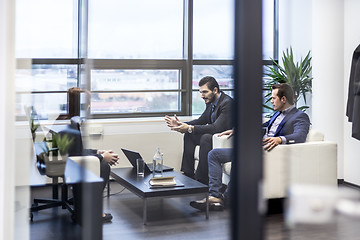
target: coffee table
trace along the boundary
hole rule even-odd
[[[147,174],[143,177],[138,177],[135,168],[130,167],[128,168],[112,168],[111,175],[115,180],[117,182],[135,194],[139,197],[143,199],[143,224],[146,225],[147,219],[147,198],[155,198],[176,197],[188,195],[202,194],[206,194],[206,207],[205,216],[207,220],[209,217],[208,187],[207,186],[176,171],[172,171],[164,172],[162,176],[175,176],[175,180],[182,183],[185,186],[177,187],[173,187],[159,188],[151,189],[148,184],[149,180],[153,177],[151,173]]]

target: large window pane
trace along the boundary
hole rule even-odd
[[[183,35],[183,1],[179,0],[130,0],[93,0],[89,2],[89,58],[136,59],[178,59],[182,58]]]
[[[66,92],[69,88],[77,86],[77,65],[32,65],[32,69],[16,69],[16,89],[17,93],[16,106],[16,116],[25,116],[24,109],[32,106],[42,119],[47,119],[57,115],[62,114],[67,112],[66,106],[67,98]]]
[[[30,0],[16,0],[16,58],[72,58],[77,57],[77,14],[76,0]]]
[[[91,97],[91,114],[105,114],[128,113],[161,112],[170,112],[179,111],[180,101],[179,93],[175,92],[141,92],[137,93],[93,93]]]
[[[233,47],[234,29],[234,0],[194,0],[194,9],[193,32],[193,51],[194,59],[233,59],[234,53]]]
[[[17,92],[28,91],[67,91],[69,88],[77,86],[77,65],[32,65],[32,69],[17,69],[16,74],[16,88]]]
[[[145,90],[180,89],[180,70],[91,70],[91,90],[94,91],[114,91],[119,90],[123,91],[130,90]]]
[[[195,65],[197,66],[193,66],[193,79],[192,86],[193,84],[193,89],[199,89],[199,88],[198,84],[201,79],[202,78],[206,76],[212,76],[216,79],[219,84],[220,89],[233,89],[234,85],[233,74],[233,66],[231,65]]]
[[[91,91],[93,91],[91,101],[91,114],[97,114],[127,113],[150,112],[160,112],[179,111],[180,107],[180,70],[167,70],[158,69],[154,70],[91,70]],[[105,91],[119,91],[119,93],[110,93]],[[162,90],[174,90],[177,92],[160,91]]]
[[[274,58],[274,0],[263,0],[263,58],[264,60],[272,58]]]
[[[55,119],[61,114],[66,114],[67,112],[66,106],[67,98],[67,93],[40,93],[36,94],[24,93],[17,93],[16,106],[16,116],[26,116],[25,109],[32,106],[38,115],[39,119]]]

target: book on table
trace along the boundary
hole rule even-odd
[[[175,186],[176,184],[175,177],[173,176],[169,177],[154,177],[149,180],[150,185],[153,186]]]
[[[184,187],[184,184],[177,179],[178,180],[175,180],[175,176],[170,176],[172,177],[154,177],[152,178],[147,182],[144,183],[149,186],[149,188],[153,189],[156,188],[169,188],[180,187]]]

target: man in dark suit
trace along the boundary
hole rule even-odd
[[[271,119],[263,124],[263,126],[266,130],[263,140],[264,150],[269,151],[280,144],[292,144],[305,142],[310,126],[310,121],[308,115],[295,107],[294,102],[295,102],[293,89],[287,84],[283,83],[273,85],[272,90],[272,97],[271,102],[276,112]],[[218,148],[210,151],[208,156],[209,174],[209,200],[210,210],[222,210],[224,206],[224,199],[228,198],[230,182],[224,196],[221,192],[222,182],[222,164],[232,161],[232,152],[230,148]],[[206,204],[206,199],[190,202],[190,206],[201,210],[205,210]],[[234,130],[229,130],[219,134],[232,136]]]
[[[208,153],[212,148],[212,135],[214,134],[231,128],[231,118],[232,98],[221,91],[217,82],[212,76],[206,76],[200,80],[199,84],[201,97],[203,98],[206,104],[206,109],[199,118],[188,122],[180,122],[176,115],[172,118],[168,116],[165,116],[165,120],[168,126],[173,130],[181,133],[185,133],[184,138],[184,148],[181,169],[185,175],[196,179],[205,184],[208,184],[208,166],[207,157]],[[194,153],[196,145],[200,145],[199,160],[199,164],[194,175]]]

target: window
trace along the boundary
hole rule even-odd
[[[277,33],[274,32],[277,31],[277,18],[275,15],[275,3],[279,0],[263,0],[263,22],[262,20],[263,26],[263,59],[266,60],[273,59],[277,59],[277,56],[275,55],[277,51]]]
[[[77,52],[77,1],[73,0],[64,0],[60,1],[54,0],[16,0],[16,58],[77,58]]]
[[[25,107],[33,106],[41,119],[48,119],[52,116],[55,116],[66,113],[66,107],[67,97],[66,92],[69,88],[77,86],[77,69],[76,65],[37,65],[33,64],[31,69],[18,68],[16,74],[16,88],[17,92],[16,107],[17,115],[25,115]]]
[[[103,113],[110,114],[114,113],[165,112],[178,112],[180,104],[180,79],[181,75],[179,70],[168,70],[164,69],[154,70],[91,70],[91,114],[99,114]]]
[[[212,75],[218,80],[221,90],[233,97],[233,78],[234,0],[89,0],[87,9],[83,1],[73,0],[17,0],[16,24],[16,55],[18,59],[17,82],[17,116],[24,116],[24,106],[33,105],[39,116],[45,119],[54,115],[66,113],[66,92],[69,88],[83,86],[90,92],[90,118],[163,116],[165,114],[194,115],[202,113],[205,107],[204,101],[200,98],[198,82],[203,76]],[[264,25],[263,30],[264,39],[263,52],[264,64],[271,64],[270,58],[276,59],[277,45],[276,20],[277,16],[275,4],[278,0],[263,0],[264,11],[263,16]],[[81,15],[87,10],[87,16]]]
[[[194,59],[225,59],[230,60],[234,58],[234,15],[234,0],[194,0],[193,38]]]
[[[183,31],[183,2],[178,0],[93,0],[89,2],[89,33],[88,37],[89,41],[89,58],[114,59],[182,59]]]

